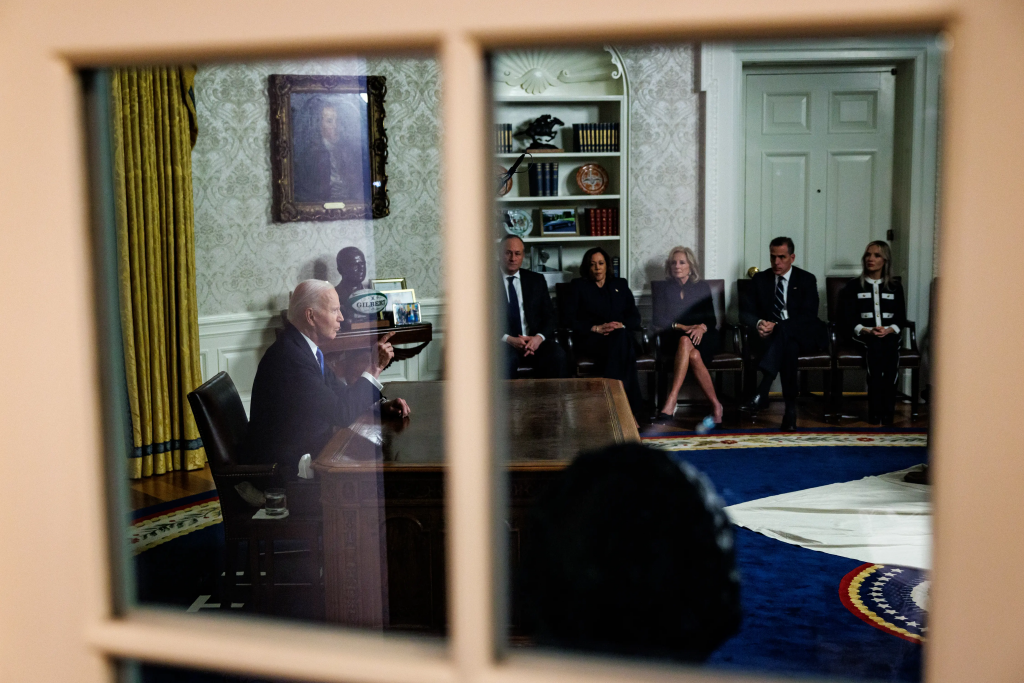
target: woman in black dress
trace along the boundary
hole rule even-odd
[[[596,364],[596,373],[603,377],[622,380],[634,416],[641,417],[643,409],[636,367],[634,331],[641,328],[641,317],[626,279],[614,277],[610,274],[611,259],[601,247],[595,247],[585,252],[580,268],[581,277],[571,281],[566,304],[566,319],[571,326],[574,343],[584,354],[593,358]]]
[[[671,387],[655,422],[662,424],[672,422],[680,390],[688,371],[692,370],[697,381],[713,408],[712,417],[715,424],[722,423],[723,407],[717,397],[712,379],[706,366],[719,350],[721,345],[710,287],[700,276],[699,266],[692,250],[678,245],[672,249],[666,261],[666,279],[662,282],[652,282],[653,324],[655,334],[660,334],[662,348],[675,349],[674,372]]]
[[[901,334],[901,328],[907,325],[904,293],[900,282],[891,276],[891,249],[885,241],[873,241],[867,245],[862,259],[863,269],[861,276],[850,280],[844,287],[839,296],[841,330],[848,338],[864,347],[868,376],[868,423],[892,425],[894,415]]]

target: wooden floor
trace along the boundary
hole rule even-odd
[[[201,470],[186,472],[181,471],[130,481],[130,499],[132,511],[216,489],[208,465]],[[824,422],[820,395],[801,398],[798,407],[798,429],[838,429],[877,428],[865,422],[863,417],[866,413],[866,395],[847,394],[844,403],[844,418],[837,424]],[[737,410],[727,406],[721,430],[778,429],[785,406],[780,397],[773,394],[769,406],[754,419],[740,414]],[[675,423],[668,425],[641,425],[641,430],[646,434],[684,430],[692,430],[709,411],[706,406],[695,405],[690,407],[679,406]],[[911,420],[909,403],[898,402],[896,409],[896,418],[893,428],[928,428],[927,406],[921,405],[921,414],[917,420]]]
[[[878,429],[878,425],[871,425],[864,420],[867,412],[866,394],[847,393],[844,398],[842,419],[838,423],[824,421],[822,401],[820,395],[801,397],[798,402],[798,429]],[[721,430],[778,429],[784,412],[782,397],[773,393],[769,405],[754,418],[742,414],[734,407],[726,406]],[[641,425],[641,430],[644,434],[660,431],[675,431],[693,429],[710,411],[709,406],[708,405],[679,406],[674,424],[664,425]],[[927,405],[921,404],[918,419],[913,421],[910,416],[911,408],[909,402],[897,401],[893,429],[928,429],[928,418]]]
[[[215,489],[209,466],[205,465],[203,469],[186,472],[180,471],[130,481],[130,502],[133,512],[139,509],[183,498]]]

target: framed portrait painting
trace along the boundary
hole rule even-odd
[[[315,221],[378,218],[389,215],[386,172],[387,142],[384,126],[385,78],[378,76],[318,76],[273,74],[268,77],[271,123],[271,159],[273,183],[273,218],[275,222]]]

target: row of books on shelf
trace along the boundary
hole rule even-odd
[[[513,136],[512,125],[508,123],[497,123],[495,126],[495,139],[496,153],[513,153]]]
[[[611,208],[588,208],[584,209],[585,220],[589,236],[619,236],[619,210],[616,206]]]
[[[573,124],[573,151],[584,153],[619,152],[619,123],[608,123],[591,123]],[[514,144],[512,123],[495,123],[495,152],[501,154],[514,153]]]
[[[558,196],[558,168],[559,164],[555,162],[528,163],[528,169],[529,191],[530,196]]]
[[[573,124],[573,149],[578,152],[590,153],[601,152],[619,152],[619,123],[585,123],[583,124]]]

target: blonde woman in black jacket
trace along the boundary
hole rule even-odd
[[[890,246],[885,241],[873,241],[867,245],[862,259],[863,269],[861,276],[850,280],[840,293],[840,323],[842,333],[854,342],[863,346],[867,365],[868,377],[868,421],[873,424],[891,425],[894,417],[896,386],[902,328],[906,326],[906,307],[903,289],[899,281],[892,278],[891,265],[892,259]]]

